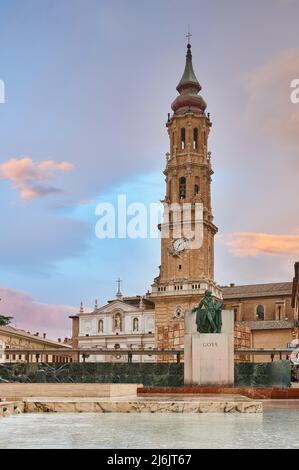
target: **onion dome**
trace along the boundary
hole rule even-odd
[[[198,81],[195,74],[193,69],[192,60],[191,46],[189,43],[187,46],[186,63],[184,72],[182,77],[176,89],[180,94],[171,105],[172,109],[175,114],[184,114],[188,112],[193,112],[197,114],[203,114],[207,106],[205,102],[202,97],[198,94],[201,89],[201,86]]]

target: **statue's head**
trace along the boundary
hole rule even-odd
[[[205,293],[205,294],[207,297],[211,297],[212,296],[212,292],[210,290],[206,290]]]

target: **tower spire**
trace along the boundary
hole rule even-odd
[[[185,68],[181,79],[179,83],[176,88],[180,95],[174,101],[171,106],[175,114],[184,114],[187,112],[193,112],[197,114],[203,114],[207,106],[205,102],[202,97],[198,94],[202,87],[198,81],[193,68],[192,59],[191,47],[190,40],[191,34],[189,33],[187,34],[188,40],[186,58]]]
[[[189,42],[187,45],[186,62],[184,72],[180,81],[177,87],[177,90],[180,94],[184,89],[188,88],[192,88],[196,93],[200,91],[201,90],[201,86],[198,81],[194,71],[193,68],[192,60],[191,45]]]

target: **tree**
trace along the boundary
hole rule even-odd
[[[10,324],[12,319],[14,318],[10,316],[6,316],[0,315],[0,326],[6,326]]]

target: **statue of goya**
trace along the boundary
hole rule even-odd
[[[196,312],[196,317],[197,331],[200,333],[221,333],[222,323],[222,318],[221,313],[223,301],[218,301],[213,299],[211,290],[206,290],[204,296],[199,303],[198,306],[193,308],[192,312]]]

